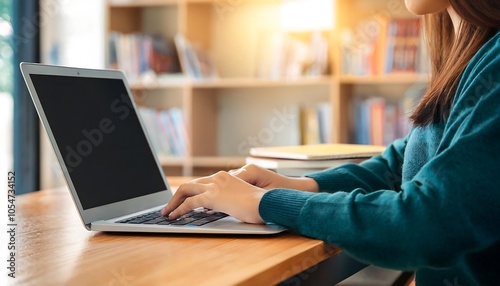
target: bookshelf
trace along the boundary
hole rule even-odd
[[[210,0],[107,0],[106,5],[106,32],[158,34],[167,39],[173,39],[180,33],[198,48],[210,54],[218,76],[210,79],[191,78],[185,75],[162,76],[143,79],[131,78],[130,83],[138,106],[163,109],[180,108],[184,113],[187,136],[187,150],[185,155],[180,157],[163,157],[159,159],[168,174],[205,175],[217,170],[236,168],[243,165],[250,147],[275,145],[300,144],[300,135],[295,130],[300,127],[300,108],[328,102],[330,115],[328,143],[353,143],[356,97],[381,97],[400,100],[409,88],[417,84],[426,84],[428,77],[425,72],[420,72],[359,75],[346,74],[343,60],[345,56],[342,46],[346,30],[356,30],[360,23],[367,22],[384,29],[390,18],[412,18],[400,0],[333,0],[334,28],[320,32],[328,45],[327,68],[324,73],[315,75],[275,76],[263,75],[259,72],[264,61],[261,54],[272,35],[280,33],[279,22],[280,8],[284,0],[262,0],[240,1]],[[295,39],[306,41],[312,37],[312,32],[289,33]]]

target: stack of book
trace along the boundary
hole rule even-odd
[[[348,163],[359,163],[373,156],[380,155],[386,148],[383,146],[348,144],[320,144],[316,145],[285,146],[277,147],[255,147],[250,149],[250,156],[246,158],[246,164],[253,164],[276,171],[278,173],[288,176],[300,176]]]

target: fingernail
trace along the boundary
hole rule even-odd
[[[164,207],[161,211],[161,215],[164,216],[167,214],[166,210]]]

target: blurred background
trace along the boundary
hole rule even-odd
[[[22,172],[23,180],[18,187],[19,194],[64,184],[58,163],[41,127],[19,72],[18,62],[25,61],[80,67],[120,69],[126,74],[150,136],[167,175],[206,175],[221,169],[231,169],[243,165],[251,147],[328,143],[348,143],[386,145],[407,133],[410,127],[407,116],[425,89],[428,78],[428,67],[422,42],[420,20],[406,10],[402,0],[254,0],[250,1],[200,0],[36,0],[20,2],[1,0],[0,45],[1,131],[2,168]]]
[[[0,0],[0,172],[16,171],[18,194],[65,185],[58,162],[36,113],[19,71],[19,62],[26,61],[79,67],[120,69],[126,74],[136,102],[163,168],[167,176],[199,176],[243,166],[251,147],[331,143],[347,143],[385,145],[406,134],[411,127],[407,117],[426,88],[429,68],[422,36],[420,19],[410,14],[399,0],[82,0]],[[6,175],[1,175],[0,184],[6,185]]]

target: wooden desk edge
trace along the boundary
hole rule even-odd
[[[298,254],[292,257],[287,256],[282,258],[278,254],[276,258],[267,259],[265,264],[257,265],[259,275],[248,277],[237,276],[242,273],[227,273],[228,281],[239,281],[235,285],[249,285],[276,284],[302,272],[337,254],[340,250],[321,241],[317,240],[308,240],[298,241],[297,249],[299,249]],[[57,187],[59,188],[48,189],[25,195],[18,196],[18,205],[22,208],[32,207],[40,201],[46,201],[48,199],[60,198],[60,196],[69,197],[67,187]],[[180,184],[190,179],[178,178],[170,179],[172,190]]]

